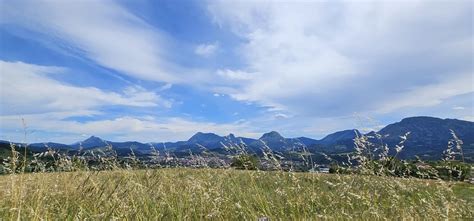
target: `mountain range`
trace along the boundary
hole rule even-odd
[[[34,152],[44,151],[49,148],[73,151],[88,150],[110,146],[116,150],[119,155],[129,155],[132,149],[135,154],[142,155],[150,154],[153,148],[161,152],[168,152],[178,156],[193,154],[206,154],[210,153],[223,155],[235,153],[243,149],[251,153],[262,155],[262,150],[269,149],[284,155],[292,152],[305,150],[313,153],[323,153],[333,155],[345,154],[354,151],[354,138],[362,133],[355,129],[334,132],[319,140],[306,137],[286,138],[275,131],[267,132],[257,139],[242,137],[238,137],[233,134],[222,136],[212,133],[198,132],[186,141],[151,143],[141,143],[136,141],[120,142],[107,141],[95,136],[90,137],[83,141],[72,144],[49,143],[34,143],[29,145],[30,150]],[[400,136],[410,132],[408,139],[403,150],[399,156],[405,159],[411,159],[417,156],[423,159],[434,160],[441,159],[448,142],[452,138],[451,129],[464,142],[463,147],[465,159],[472,162],[474,158],[474,122],[452,119],[443,119],[431,117],[410,117],[389,125],[376,132],[383,136],[383,141],[393,148],[400,140]],[[4,146],[10,142],[0,141],[0,146]],[[376,133],[371,131],[368,135]]]

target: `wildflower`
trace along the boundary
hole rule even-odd
[[[238,201],[236,204],[235,202],[235,206],[239,209],[242,209],[242,207]]]
[[[329,181],[325,180],[324,182],[330,186],[333,187],[337,186],[337,185]]]

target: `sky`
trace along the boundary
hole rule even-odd
[[[409,116],[430,116],[474,121],[474,76],[473,1],[446,1],[261,1],[127,0],[108,1],[70,0],[0,0],[0,140],[32,142],[48,141],[72,143],[95,135],[107,140],[153,142],[185,140],[199,131],[259,138],[263,133],[276,130],[286,137],[305,136],[318,139],[338,130],[357,128],[365,131],[376,130]]]

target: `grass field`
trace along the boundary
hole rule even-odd
[[[112,219],[147,220],[151,219],[172,220],[206,219],[217,220],[255,220],[259,217],[268,217],[272,220],[296,220],[334,218],[343,219],[374,219],[378,218],[399,219],[474,219],[474,185],[441,181],[355,175],[343,175],[252,171],[242,171],[230,169],[158,169],[156,170],[125,170],[94,172],[74,172],[29,174],[0,176],[0,216],[5,220],[39,220],[90,219],[95,220]]]

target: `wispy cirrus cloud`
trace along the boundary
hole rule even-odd
[[[115,105],[138,107],[154,107],[159,106],[166,107],[170,107],[171,102],[152,92],[145,91],[144,89],[137,87],[128,87],[123,89],[122,93],[107,91],[93,87],[80,87],[64,83],[50,77],[53,75],[64,74],[68,71],[67,68],[35,65],[19,62],[6,62],[0,60],[0,66],[1,72],[0,83],[1,87],[0,112],[3,115],[19,115],[35,113],[43,113],[63,111],[70,111],[73,117],[82,110],[87,111],[94,111],[97,107]]]
[[[36,1],[18,0],[2,4],[2,12],[0,16],[0,23],[9,24],[24,28],[35,33],[41,33],[33,38],[48,37],[47,41],[54,42],[55,47],[61,45],[65,51],[83,56],[104,67],[112,69],[139,79],[166,82],[178,82],[182,80],[172,72],[173,65],[166,61],[167,52],[166,45],[166,37],[157,29],[128,11],[115,1],[66,1],[42,0]]]

